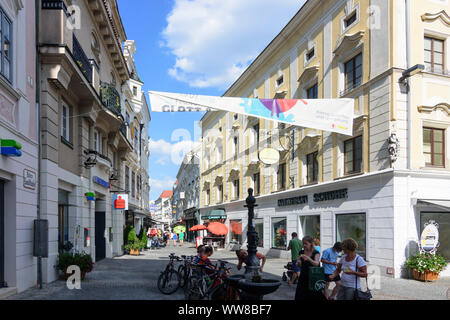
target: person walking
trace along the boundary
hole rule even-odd
[[[301,251],[298,259],[297,264],[301,269],[295,296],[295,300],[326,300],[322,292],[309,290],[309,269],[312,267],[320,267],[320,253],[314,249],[314,241],[312,237],[306,235],[302,241],[304,249]]]
[[[337,266],[337,262],[339,255],[342,251],[342,244],[338,241],[332,248],[326,249],[323,253],[321,261],[323,265],[326,279],[325,290],[324,294],[327,300],[334,300],[336,296],[340,286],[341,280],[340,276],[336,276],[333,280],[330,279],[331,275],[333,275],[335,271]],[[331,296],[329,296],[329,286],[331,282],[335,282],[335,287],[332,292]]]
[[[176,247],[178,238],[176,233],[174,231],[172,238],[174,247]]]
[[[292,286],[297,278],[299,277],[300,273],[300,268],[297,264],[297,259],[298,261],[299,254],[302,249],[303,245],[302,241],[298,238],[298,234],[294,232],[293,234],[292,232],[292,239],[289,243],[288,248],[288,250],[291,250],[291,258],[293,266],[293,269],[294,273],[291,279],[288,283],[289,286]]]
[[[356,252],[358,245],[356,241],[350,238],[342,241],[342,247],[344,254],[340,260],[334,273],[330,278],[332,280],[336,278],[343,272],[341,276],[341,284],[336,297],[337,300],[354,300],[356,292],[355,291],[361,289],[360,278],[366,278],[368,277],[366,261],[360,256]]]
[[[180,232],[178,235],[180,244],[180,246],[183,246],[184,238],[185,235],[184,232]]]

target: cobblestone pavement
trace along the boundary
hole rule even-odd
[[[68,290],[65,281],[60,280],[44,286],[42,290],[32,288],[20,294],[10,297],[9,300],[182,300],[184,296],[181,288],[172,295],[162,295],[157,288],[157,278],[168,262],[168,257],[170,253],[189,255],[194,255],[196,251],[194,245],[185,243],[184,247],[175,247],[171,246],[163,249],[143,252],[139,257],[125,256],[101,261],[94,266],[94,271],[87,275],[81,286],[81,290]],[[397,279],[392,279],[381,277],[381,290],[372,290],[374,300],[443,300],[450,299],[450,279],[441,279],[433,283],[424,283],[413,280]],[[268,258],[264,271],[264,277],[280,280],[283,270],[283,266],[287,264],[287,259],[278,259]],[[284,282],[281,287],[274,293],[265,297],[266,300],[293,300],[295,295],[295,287],[290,287]],[[212,257],[213,262],[218,259],[227,260],[232,268],[232,274],[242,274],[244,270],[236,271],[237,258],[233,252],[226,250],[217,250]]]

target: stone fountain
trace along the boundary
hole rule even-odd
[[[246,262],[246,270],[244,275],[233,275],[228,277],[229,284],[234,287],[241,290],[240,300],[263,300],[264,296],[274,292],[278,289],[281,284],[280,281],[261,278],[260,269],[260,262],[256,255],[257,251],[258,235],[255,229],[254,222],[254,209],[256,206],[256,200],[253,196],[253,189],[248,189],[249,196],[246,200],[247,205],[244,207],[248,208],[248,230],[247,234],[248,244],[248,256]]]

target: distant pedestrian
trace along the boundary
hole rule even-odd
[[[356,241],[352,239],[347,239],[342,242],[342,247],[344,254],[337,265],[336,271],[334,273],[330,278],[332,280],[338,276],[343,272],[341,276],[341,285],[337,294],[337,300],[354,300],[356,289],[361,289],[360,278],[366,278],[368,277],[366,261],[360,256],[356,252],[358,245]]]
[[[341,283],[341,279],[339,275],[330,280],[330,278],[336,270],[337,266],[337,262],[339,255],[342,251],[342,244],[338,241],[332,248],[326,249],[323,253],[321,261],[323,265],[324,269],[325,277],[326,277],[325,292],[324,291],[325,297],[329,300],[334,300],[336,296],[339,289]],[[329,286],[331,282],[335,282],[335,287],[332,292],[331,296],[329,296]]]
[[[178,235],[180,244],[180,246],[183,246],[184,238],[185,235],[184,232],[180,232]]]
[[[295,300],[326,300],[322,292],[309,290],[309,269],[312,267],[320,267],[320,253],[314,248],[313,237],[307,236],[302,239],[304,249],[301,251],[298,259],[297,264],[301,269],[296,291]]]
[[[314,246],[315,250],[319,252],[320,253],[321,253],[320,240],[318,238],[314,238]]]
[[[164,243],[167,247],[168,244],[168,241],[170,236],[167,230],[166,232],[165,230],[163,238]]]
[[[177,242],[178,238],[176,233],[173,233],[172,240],[173,240],[174,248],[177,244]]]
[[[290,286],[294,284],[295,280],[299,277],[301,269],[300,268],[297,264],[297,259],[298,261],[299,254],[302,249],[303,245],[302,241],[298,238],[298,234],[294,232],[293,234],[292,232],[292,239],[289,243],[288,248],[288,250],[291,250],[291,258],[293,266],[294,272],[293,276],[288,284]]]
[[[239,260],[238,262],[237,269],[240,270],[241,270],[243,262],[245,264],[248,256],[248,251],[241,249],[236,251],[236,254]],[[256,255],[259,260],[262,261],[261,268],[260,266],[260,270],[262,273],[265,264],[266,262],[266,256],[258,252],[257,251]]]

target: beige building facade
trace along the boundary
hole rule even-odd
[[[255,189],[258,205],[255,225],[260,237],[259,247],[270,255],[288,257],[286,249],[292,231],[320,239],[322,249],[330,248],[335,242],[351,237],[358,241],[360,254],[383,275],[397,277],[406,276],[403,264],[406,258],[417,251],[417,243],[426,222],[435,221],[440,225],[441,247],[437,250],[449,260],[450,212],[449,130],[450,122],[450,80],[448,68],[450,61],[450,1],[429,0],[407,1],[372,0],[322,1],[309,0],[223,96],[274,99],[350,98],[355,100],[353,137],[306,128],[295,127],[218,111],[207,113],[202,120],[202,144],[200,192],[201,215],[206,217],[211,211],[224,210],[229,225],[242,225],[243,233],[231,231],[228,240],[245,245],[246,237],[247,213],[244,207],[248,187]],[[280,154],[279,164],[267,167],[259,160],[259,152],[265,148],[275,148]],[[418,72],[404,72],[415,65]],[[442,274],[450,275],[448,270]]]

